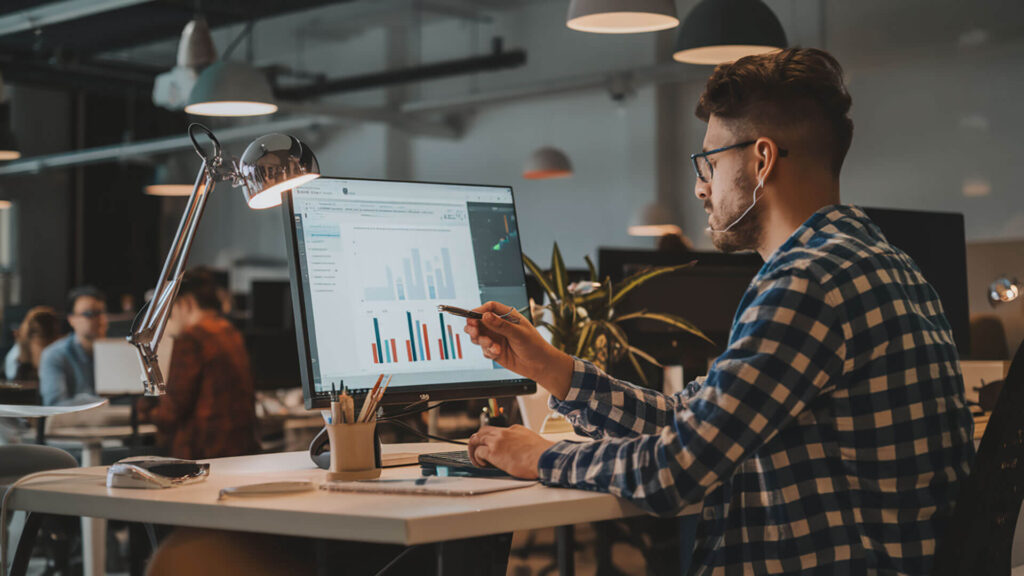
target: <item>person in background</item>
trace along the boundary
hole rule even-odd
[[[174,338],[166,394],[158,398],[142,398],[139,402],[139,417],[156,425],[159,431],[158,442],[170,456],[189,459],[202,459],[251,454],[259,451],[256,433],[255,396],[249,358],[241,334],[220,314],[221,304],[213,277],[207,269],[199,268],[185,273],[167,325],[167,335]]]
[[[9,379],[20,380],[38,380],[42,353],[44,349],[58,339],[61,334],[61,322],[56,312],[53,308],[45,306],[31,308],[16,333],[16,347],[18,351],[13,374],[8,375]]]
[[[85,286],[71,290],[67,300],[67,319],[73,331],[44,349],[40,357],[39,370],[40,392],[44,405],[76,404],[95,400],[93,342],[106,336],[108,321],[104,294],[94,287]]]

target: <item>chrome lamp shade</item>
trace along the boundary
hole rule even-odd
[[[189,114],[208,116],[224,116],[228,117],[251,116],[271,114],[277,111],[271,87],[264,74],[258,70],[246,64],[235,62],[218,61],[205,68],[196,80],[185,107],[185,112]]]
[[[296,138],[282,134],[270,134],[261,137],[251,143],[242,155],[237,166],[239,183],[249,208],[262,209],[280,205],[282,201],[281,196],[283,192],[319,177],[320,171],[317,159],[311,150]]]
[[[679,30],[673,58],[677,61],[696,64],[715,65],[734,61],[745,56],[768,53],[784,49],[787,45],[786,35],[778,19],[768,6],[761,0],[702,0],[688,14]]]
[[[594,33],[617,34],[639,33],[669,29],[679,25],[674,0],[571,0],[566,22],[567,27],[574,30]]]

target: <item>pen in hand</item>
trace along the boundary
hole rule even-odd
[[[481,313],[452,306],[444,305],[439,305],[438,310],[446,313],[465,318],[480,320],[484,317]],[[500,318],[510,323],[518,325],[520,322],[518,318],[513,315],[515,309],[511,307],[505,315],[496,315]]]

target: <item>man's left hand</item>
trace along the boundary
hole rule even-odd
[[[526,479],[538,479],[538,465],[541,455],[554,444],[521,425],[515,425],[509,428],[502,428],[486,426],[470,437],[468,450],[470,458],[477,466],[493,465],[513,476]]]

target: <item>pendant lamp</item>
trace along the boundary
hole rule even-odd
[[[222,60],[214,63],[203,70],[192,89],[184,112],[190,114],[208,116],[234,117],[266,115],[277,111],[271,87],[264,74],[250,65],[238,62],[227,62]]]
[[[673,0],[571,0],[566,23],[570,29],[587,32],[609,34],[623,34],[655,31],[673,28],[679,24]]]
[[[688,14],[680,27],[673,57],[676,61],[695,64],[716,65],[735,61],[745,56],[768,53],[784,49],[787,45],[786,35],[777,17],[762,0],[702,0]]]
[[[573,175],[573,169],[570,160],[564,152],[557,148],[548,146],[540,148],[533,152],[523,171],[523,177],[527,179],[546,179],[565,178]]]

